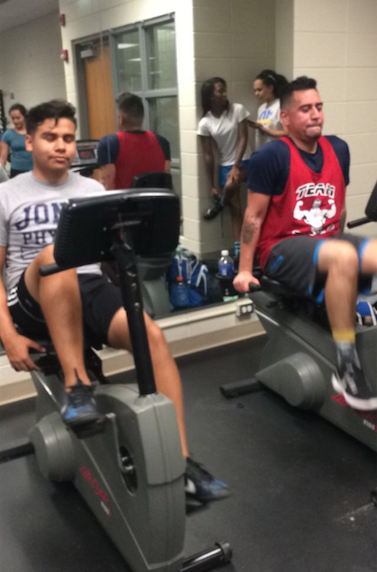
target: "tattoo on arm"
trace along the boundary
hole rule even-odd
[[[242,240],[245,244],[249,244],[251,241],[255,233],[256,229],[256,225],[254,221],[245,221],[245,222],[242,229]]]

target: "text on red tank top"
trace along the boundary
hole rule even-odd
[[[272,196],[262,228],[258,245],[258,254],[260,266],[264,267],[270,254],[272,247],[278,242],[284,239],[302,235],[317,238],[326,238],[338,233],[340,229],[341,214],[345,198],[345,184],[342,170],[336,155],[330,143],[324,136],[318,140],[323,152],[323,165],[320,173],[314,172],[306,165],[294,143],[286,137],[282,137],[282,141],[287,144],[290,150],[290,172],[283,194]]]

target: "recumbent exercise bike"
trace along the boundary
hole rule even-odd
[[[200,572],[230,561],[231,549],[228,543],[218,543],[212,548],[185,559],[183,553],[185,522],[184,462],[173,403],[156,390],[143,313],[143,305],[135,256],[160,256],[175,250],[179,235],[179,199],[172,191],[159,189],[144,189],[113,192],[91,198],[72,199],[63,207],[56,235],[54,252],[56,263],[40,269],[42,276],[95,262],[115,260],[118,265],[123,303],[127,313],[138,384],[107,383],[101,371],[98,358],[89,349],[87,365],[89,372],[96,370],[95,395],[99,411],[105,415],[105,423],[72,431],[65,426],[60,414],[64,391],[59,364],[55,356],[40,354],[36,361],[41,370],[31,373],[38,393],[36,406],[37,424],[29,434],[43,476],[55,481],[72,481],[75,486],[134,572]]]
[[[362,412],[351,409],[346,403],[344,397],[334,390],[331,383],[331,376],[336,367],[336,350],[329,326],[325,308],[308,299],[300,297],[280,283],[260,274],[260,287],[252,290],[251,296],[255,306],[255,310],[267,334],[268,340],[262,351],[259,369],[254,378],[222,385],[220,390],[227,398],[260,390],[265,386],[282,396],[292,406],[313,410],[375,451],[377,451],[377,411]],[[356,343],[363,371],[369,382],[377,388],[377,326],[367,326],[356,325]],[[377,183],[373,190],[365,211],[366,217],[348,223],[348,227],[352,228],[371,222],[377,222]]]

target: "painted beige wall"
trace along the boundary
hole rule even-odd
[[[201,115],[200,88],[203,81],[213,76],[225,77],[228,85],[228,94],[231,101],[242,103],[250,112],[252,116],[256,116],[257,106],[252,90],[254,76],[264,68],[274,67],[275,59],[275,0],[193,0],[194,40],[194,58],[197,101],[196,120],[190,132],[186,133],[187,143],[182,150],[188,168],[184,171],[182,187],[185,243],[189,249],[202,254],[217,253],[223,248],[232,246],[232,241],[228,209],[223,212],[223,220],[219,217],[210,223],[203,221],[202,216],[210,202],[210,190],[202,156],[199,138],[196,134],[197,125]],[[245,204],[247,191],[245,186],[242,191]],[[253,134],[251,133],[251,146],[253,142]]]
[[[64,69],[60,56],[62,45],[58,16],[58,12],[54,12],[44,17],[39,18],[27,24],[13,28],[0,34],[0,87],[5,93],[5,105],[6,111],[12,103],[19,102],[28,107],[55,97],[66,98]],[[13,100],[9,99],[11,91],[14,96]]]
[[[377,0],[316,0],[315,4],[310,0],[294,0],[293,73],[295,77],[304,74],[316,78],[318,82],[318,88],[325,105],[325,134],[335,134],[346,140],[349,145],[351,154],[351,183],[348,189],[347,207],[349,220],[363,216],[368,197],[377,179]],[[377,236],[376,225],[371,224],[357,228],[355,232]]]
[[[314,11],[312,0],[165,0],[60,0],[60,11],[66,15],[66,28],[59,28],[56,12],[3,33],[0,38],[0,67],[1,89],[14,92],[15,98],[29,106],[52,97],[66,97],[77,106],[76,82],[71,56],[69,64],[64,64],[58,59],[62,46],[72,52],[72,41],[113,28],[173,12],[176,16],[180,134],[182,161],[182,198],[185,221],[183,243],[197,254],[216,252],[229,243],[230,235],[229,221],[226,213],[222,229],[220,219],[206,224],[201,217],[208,203],[208,186],[196,131],[200,113],[199,90],[203,79],[216,74],[224,76],[228,80],[230,99],[244,103],[253,115],[257,107],[251,92],[251,82],[256,73],[265,67],[274,67],[290,78],[305,73],[316,78],[325,104],[326,116],[325,132],[340,135],[349,143],[351,151],[351,182],[348,195],[349,219],[361,216],[377,174],[377,2],[373,0],[317,0]],[[377,233],[371,224],[358,231]]]

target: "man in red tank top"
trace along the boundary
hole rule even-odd
[[[98,150],[98,161],[100,168],[100,181],[107,190],[121,190],[130,188],[133,178],[138,175],[150,172],[170,172],[170,144],[165,138],[150,131],[144,131],[142,127],[144,116],[144,106],[141,98],[131,93],[122,93],[117,100],[119,133],[106,136],[100,140]]]
[[[301,77],[288,84],[281,97],[281,122],[287,136],[264,146],[251,156],[249,167],[248,202],[243,223],[239,272],[234,281],[235,288],[240,292],[248,292],[250,283],[259,283],[252,273],[255,253],[265,273],[300,294],[325,302],[333,337],[336,345],[338,366],[332,380],[335,389],[342,392],[348,404],[356,409],[367,410],[377,409],[377,395],[362,373],[355,345],[355,321],[357,292],[361,283],[370,284],[372,275],[377,273],[377,240],[342,233],[345,217],[345,190],[349,166],[348,148],[345,142],[335,137],[322,137],[323,107],[314,79]]]

